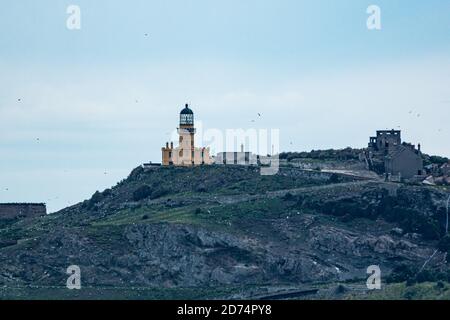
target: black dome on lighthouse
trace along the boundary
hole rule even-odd
[[[185,108],[181,110],[180,115],[183,114],[193,114],[193,111],[189,108],[188,104],[185,104]]]
[[[194,116],[193,111],[189,108],[188,104],[186,104],[184,109],[180,111],[180,125],[185,126],[193,126],[194,124]]]

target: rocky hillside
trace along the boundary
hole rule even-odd
[[[141,166],[133,170],[129,176],[114,187],[94,194],[91,199],[42,218],[22,221],[2,221],[0,225],[0,298],[129,298],[133,299],[184,298],[261,298],[270,296],[308,298],[371,298],[365,287],[367,266],[380,265],[384,289],[407,281],[408,286],[417,283],[441,281],[445,287],[450,275],[446,257],[450,242],[445,235],[446,200],[449,194],[443,189],[420,186],[387,183],[376,179],[300,168],[285,165],[276,176],[260,176],[258,168],[238,166],[209,166],[190,168],[163,167],[144,170]],[[80,265],[82,290],[69,290],[65,287],[67,278],[66,270],[69,265]],[[421,267],[433,254],[432,258],[420,273]]]

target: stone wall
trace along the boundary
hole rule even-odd
[[[42,216],[46,215],[46,208],[45,204],[41,203],[7,203],[1,204],[0,202],[0,219],[30,218],[35,217]]]

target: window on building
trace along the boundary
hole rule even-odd
[[[180,117],[180,124],[183,125],[193,125],[193,120],[194,122],[193,115],[191,114],[181,114]]]

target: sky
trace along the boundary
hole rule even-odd
[[[179,112],[187,101],[204,129],[280,129],[280,151],[305,151],[329,148],[365,147],[370,136],[380,129],[402,129],[405,142],[421,143],[424,153],[450,156],[450,0],[371,0],[318,0],[312,1],[290,0],[166,0],[162,1],[114,0],[0,0],[0,202],[46,202],[50,213],[88,198],[96,191],[110,187],[126,177],[132,169],[145,162],[161,162],[161,148],[170,138],[177,125]],[[381,30],[368,30],[366,22],[370,15],[366,11],[371,4],[380,7]],[[80,29],[67,29],[67,7],[76,4],[80,9]]]

